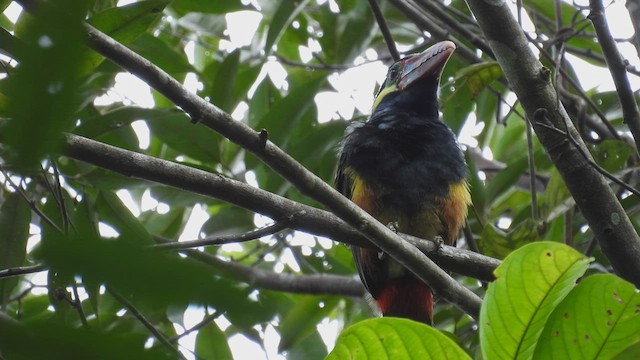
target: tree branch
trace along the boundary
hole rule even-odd
[[[588,17],[592,22],[599,42],[603,51],[607,65],[611,73],[622,108],[623,116],[625,122],[633,135],[636,145],[636,153],[640,148],[640,112],[632,89],[627,76],[627,68],[624,60],[618,50],[615,42],[610,32],[604,12],[604,8],[602,0],[590,0],[590,13]]]
[[[639,57],[640,57],[640,22],[637,20],[640,19],[640,0],[627,0],[625,5],[628,11],[629,15],[631,19],[631,22],[634,28],[634,34],[632,37],[631,41],[634,46]]]
[[[36,264],[38,265],[9,268],[0,270],[0,279],[5,278],[39,272],[47,270],[47,266],[40,264]]]
[[[174,351],[179,359],[187,360],[178,349],[165,337],[163,333],[159,330],[131,303],[124,297],[112,290],[108,289],[109,293],[129,311],[138,321],[150,331],[157,340],[165,346]]]
[[[474,318],[478,317],[481,301],[477,295],[457,282],[425,255],[401,239],[398,235],[347,199],[317,176],[310,172],[288,154],[245,124],[234,120],[231,116],[198,96],[190,92],[168,74],[155,65],[91,26],[86,25],[90,47],[147,83],[189,114],[194,122],[200,122],[252,153],[296,187],[302,193],[324,205],[339,217],[356,229],[379,248],[405,266],[419,278],[429,284],[434,291],[459,307]]]
[[[398,51],[395,43],[383,15],[378,3],[377,4],[377,0],[368,0],[375,19],[388,47],[391,56],[394,62],[400,60],[400,55]]]
[[[289,228],[302,231],[352,245],[372,247],[371,243],[353,228],[329,212],[305,205],[296,202],[226,177],[183,165],[122,149],[72,134],[65,134],[64,155],[122,174],[152,181],[225,201],[232,204],[286,223]],[[444,245],[440,246],[434,242],[409,236],[401,235],[405,240],[430,256],[447,270],[486,281],[493,281],[493,270],[500,264],[499,260],[466,250]]]
[[[540,124],[545,123],[559,129],[566,129],[569,134],[579,142],[579,147],[589,153],[556,95],[556,91],[550,83],[550,71],[544,68],[528,47],[528,42],[522,30],[514,18],[506,2],[502,1],[486,2],[482,0],[467,0],[508,80],[522,104],[529,119],[533,119],[534,128],[541,142],[560,173],[577,204],[587,220],[603,251],[610,260],[616,273],[640,287],[640,240],[627,215],[603,176],[586,161],[577,149],[563,135]]]

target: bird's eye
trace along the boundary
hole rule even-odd
[[[397,64],[397,63],[393,65],[392,66],[389,70],[387,75],[388,79],[389,80],[393,81],[396,80],[400,73],[400,64]]]

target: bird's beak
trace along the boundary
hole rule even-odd
[[[433,76],[439,78],[446,63],[454,51],[456,47],[454,43],[450,41],[442,41],[430,47],[421,53],[401,60],[405,63],[397,87],[401,91],[409,87],[418,80]]]

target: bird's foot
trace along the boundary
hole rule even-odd
[[[387,225],[387,227],[395,233],[397,234],[398,233],[398,229],[399,225],[398,221],[392,221],[394,222],[389,222]]]
[[[436,235],[433,240],[435,242],[436,246],[435,252],[437,253],[438,252],[441,250],[442,250],[444,244],[444,240],[440,235]]]

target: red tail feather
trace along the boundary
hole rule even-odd
[[[431,325],[432,324],[433,296],[428,286],[414,276],[390,280],[385,287],[378,295],[376,301],[384,317],[385,316],[408,318]]]

